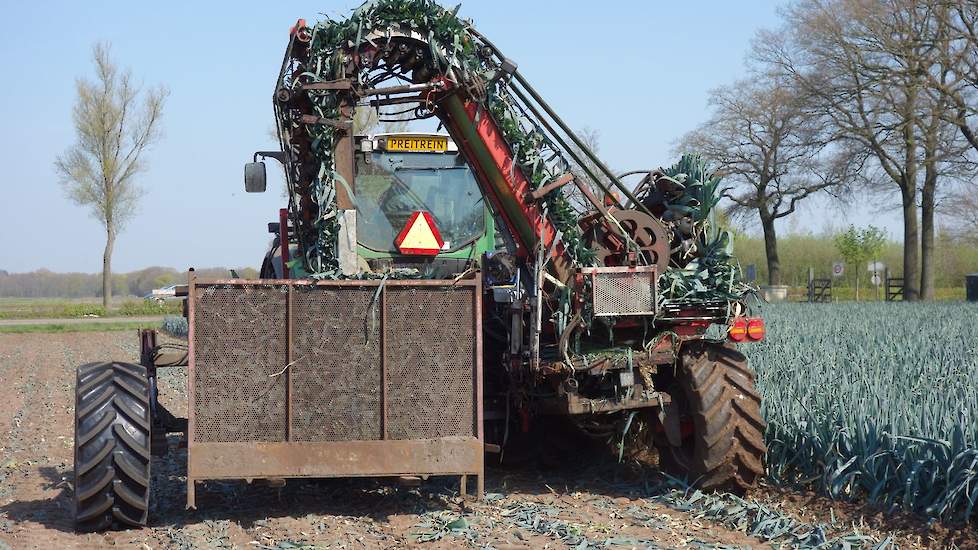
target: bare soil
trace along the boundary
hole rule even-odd
[[[595,545],[616,548],[767,548],[765,541],[648,499],[644,483],[656,472],[647,467],[618,465],[601,454],[569,452],[522,468],[493,468],[488,471],[485,501],[460,500],[454,480],[430,480],[412,489],[384,479],[301,481],[280,488],[241,482],[210,482],[198,487],[198,511],[185,511],[185,453],[172,436],[170,455],[153,461],[154,495],[149,528],[96,534],[78,534],[73,531],[73,390],[75,366],[91,361],[113,359],[136,361],[137,339],[131,331],[106,333],[0,334],[0,549],[11,548],[264,548],[268,549],[313,548],[565,548],[585,537]],[[840,505],[816,496],[762,488],[757,500],[803,521],[836,525],[842,534],[861,522],[860,531],[882,541],[888,536],[902,548],[975,547],[975,532],[930,525],[911,518],[893,518],[851,505]],[[177,415],[186,412],[185,374],[179,368],[161,371],[161,398]]]

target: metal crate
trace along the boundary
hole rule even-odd
[[[237,280],[191,281],[189,288],[189,361],[188,506],[194,506],[194,482],[202,479],[436,475],[478,475],[478,490],[481,494],[483,466],[481,362],[481,287],[478,279],[456,281],[426,280],[384,281]]]

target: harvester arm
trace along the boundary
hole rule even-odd
[[[292,215],[307,268],[314,273],[336,268],[329,249],[338,231],[328,208],[346,208],[354,194],[351,117],[356,108],[414,105],[417,118],[437,116],[454,137],[490,204],[514,241],[517,255],[532,260],[543,255],[549,271],[566,282],[575,268],[595,263],[589,244],[583,242],[581,220],[596,211],[596,219],[625,249],[638,250],[631,233],[618,222],[612,209],[605,208],[604,201],[620,210],[623,205],[613,188],[643,209],[640,202],[550,108],[509,61],[482,35],[436,6],[425,20],[437,19],[443,34],[406,32],[403,14],[387,14],[380,8],[362,7],[345,26],[330,22],[309,29],[298,24],[292,35],[275,94],[279,133],[293,163],[288,171]],[[658,256],[668,258],[668,243],[658,243],[664,248]],[[595,174],[589,167],[592,162],[602,174]],[[401,82],[391,86],[381,85],[390,80]]]

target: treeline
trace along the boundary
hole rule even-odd
[[[973,0],[790,0],[782,9],[778,28],[759,31],[747,53],[743,78],[710,92],[710,118],[680,141],[679,151],[697,151],[716,163],[728,189],[728,213],[759,221],[765,241],[765,281],[772,285],[797,282],[797,273],[789,273],[776,222],[792,215],[813,196],[833,197],[847,203],[885,200],[902,209],[901,256],[888,260],[905,278],[905,295],[908,300],[935,298],[935,288],[951,282],[941,263],[951,260],[940,252],[939,231],[941,223],[965,240],[978,234],[978,110],[978,3]]]
[[[779,238],[780,264],[782,283],[794,287],[807,286],[808,268],[814,268],[816,278],[830,278],[833,261],[844,261],[830,234],[790,234]],[[965,275],[978,272],[978,247],[964,239],[955,237],[945,231],[936,236],[934,255],[936,288],[959,288],[964,286]],[[768,279],[768,272],[763,238],[736,234],[734,247],[735,255],[745,271],[749,265],[755,265],[757,284],[765,284]],[[902,277],[903,243],[888,240],[877,260],[889,267],[891,277]],[[834,286],[852,287],[858,275],[861,288],[870,288],[871,275],[866,264],[857,266],[846,265],[844,275],[834,280]]]
[[[58,273],[45,269],[25,273],[9,273],[0,269],[0,297],[31,298],[89,298],[102,296],[102,274],[76,273]],[[141,270],[123,274],[112,274],[112,294],[119,296],[132,296],[141,297],[158,288],[186,282],[186,273],[165,267],[151,267]],[[199,277],[214,278],[228,278],[230,271],[226,268],[217,268],[196,269]],[[259,275],[254,268],[241,268],[236,270],[241,277],[255,278]]]

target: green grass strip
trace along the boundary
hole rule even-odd
[[[158,322],[119,322],[105,323],[91,322],[40,324],[8,325],[0,326],[0,334],[49,333],[92,332],[103,332],[129,330],[134,330],[142,328],[153,328],[158,327]]]

